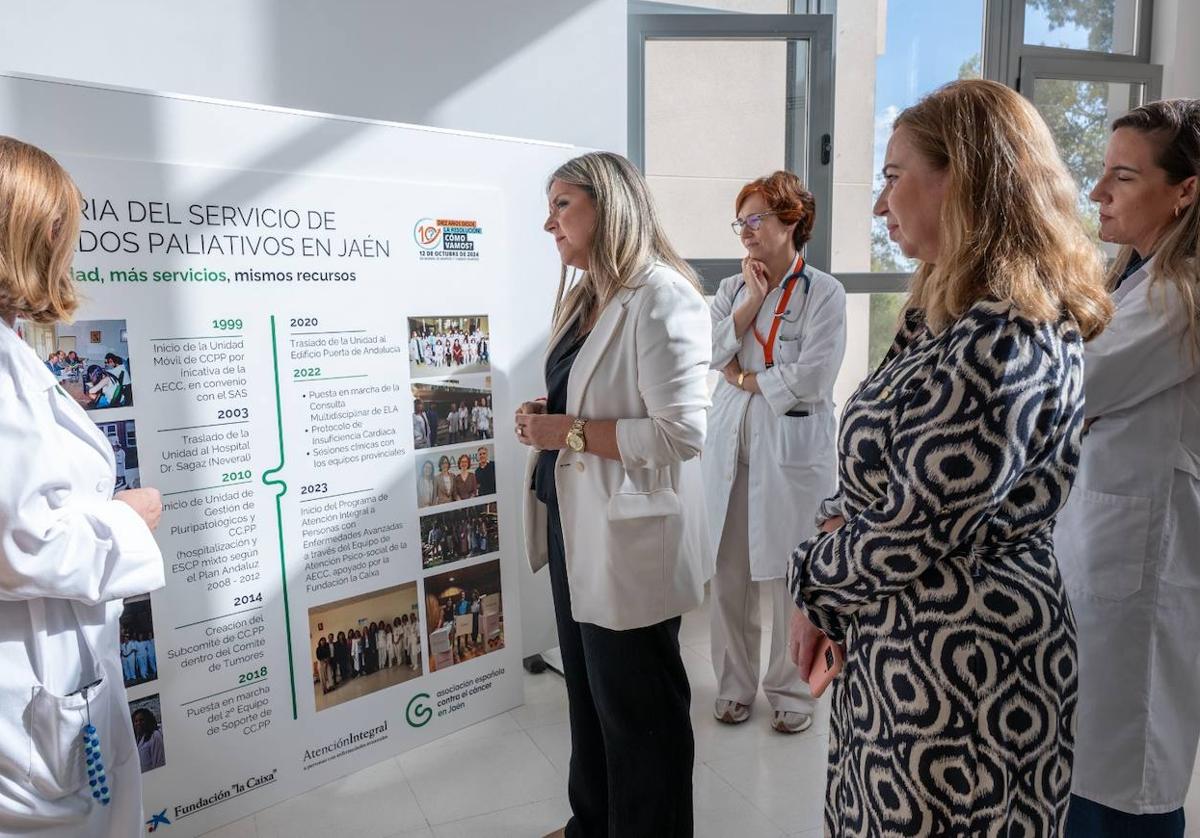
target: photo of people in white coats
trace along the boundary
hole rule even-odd
[[[123,612],[120,621],[120,642],[119,651],[124,683],[128,687],[156,680],[158,676],[157,662],[150,595],[144,594],[125,599]]]
[[[320,711],[416,678],[422,674],[422,654],[417,582],[416,581],[321,605],[309,610],[310,649],[315,710]]]
[[[408,347],[411,377],[415,379],[490,371],[490,334],[487,315],[408,317],[409,335]]]
[[[494,418],[490,376],[472,376],[469,382],[473,385],[478,381],[484,386],[471,386],[460,380],[445,381],[436,383],[416,383],[412,385],[414,404],[414,449],[424,449],[494,438]]]

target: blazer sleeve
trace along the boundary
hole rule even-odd
[[[757,375],[757,384],[775,416],[782,416],[799,402],[818,402],[831,393],[844,356],[846,341],[846,305],[845,294],[840,284],[835,281],[817,301],[817,305],[806,317],[800,357],[795,362],[777,363],[771,368]]]
[[[705,437],[707,408],[710,402],[707,381],[712,352],[708,339],[710,318],[703,297],[681,278],[648,288],[649,300],[639,308],[634,319],[637,385],[648,415],[643,418],[620,418],[616,424],[616,435],[622,463],[626,468],[657,468],[699,456]]]
[[[128,504],[72,487],[54,434],[65,430],[44,427],[46,421],[24,399],[9,392],[0,396],[5,405],[0,412],[0,439],[4,440],[5,464],[0,473],[0,600],[12,601],[45,598],[76,600],[92,605],[157,589],[165,583],[161,553],[146,525]]]
[[[741,347],[741,342],[737,336],[733,315],[733,303],[736,292],[742,285],[742,279],[740,275],[727,278],[721,283],[712,301],[710,310],[712,350],[711,369],[723,370],[737,354]]]
[[[1184,306],[1178,290],[1172,282],[1158,282],[1132,291],[1137,297],[1119,310],[1107,328],[1090,342],[1085,349],[1085,410],[1087,418],[1098,417],[1137,405],[1197,374],[1200,370],[1200,354],[1192,345]]]
[[[996,317],[982,325],[914,391],[892,437],[888,440],[888,492],[834,532],[807,539],[793,551],[788,581],[791,593],[815,625],[836,641],[843,639],[843,622],[858,610],[898,593],[919,578],[930,566],[960,548],[1003,503],[1031,459],[1045,444],[1044,431],[1038,428],[1044,406],[1064,385],[1060,365],[1013,321]],[[1069,416],[1058,415],[1056,421],[1079,421],[1078,410]]]

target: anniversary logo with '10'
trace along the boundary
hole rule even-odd
[[[479,259],[478,242],[483,230],[477,221],[472,219],[436,219],[427,217],[419,220],[414,226],[413,236],[418,249],[419,258],[429,261],[452,260],[475,260]]]

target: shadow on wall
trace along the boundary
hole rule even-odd
[[[264,17],[275,43],[263,45],[268,67],[275,73],[269,101],[276,105],[514,136],[532,136],[527,109],[514,106],[520,96],[544,108],[552,120],[555,99],[586,98],[589,91],[577,89],[589,66],[605,61],[579,40],[586,32],[581,24],[571,29],[560,44],[548,37],[563,23],[597,5],[618,6],[620,25],[624,27],[625,5],[611,0],[523,0],[519,3],[484,0],[458,0],[454,3],[329,3],[322,0],[271,0],[272,9]],[[545,131],[535,138],[573,142],[570,126],[563,126],[556,137]],[[624,70],[624,29],[614,41],[621,49],[615,65]],[[330,67],[329,73],[313,72],[319,66]],[[608,23],[611,14],[596,19]],[[573,79],[564,90],[563,78]],[[623,102],[624,78],[619,80]],[[503,96],[487,95],[502,89]],[[568,57],[573,65],[562,67]]]

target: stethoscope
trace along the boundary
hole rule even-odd
[[[768,337],[764,339],[758,330],[757,325],[752,328],[757,341],[763,349],[766,369],[774,367],[773,357],[774,348],[780,324],[785,315],[790,314],[791,297],[798,282],[803,279],[803,299],[796,320],[802,314],[808,302],[811,285],[811,275],[802,256],[798,255],[799,267],[787,275],[779,287],[783,290],[775,309]],[[740,293],[744,290],[746,282],[743,280],[734,293],[731,305],[735,305]]]

